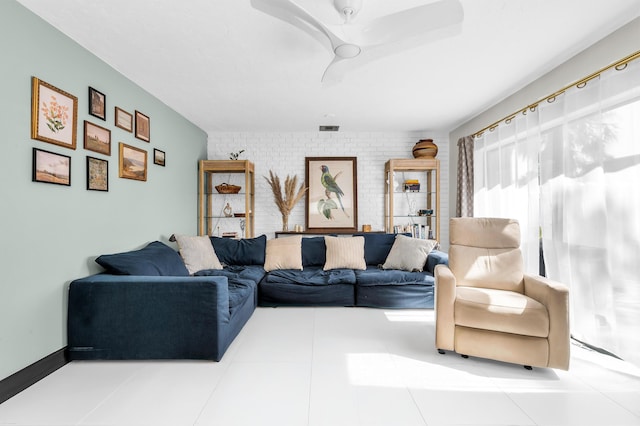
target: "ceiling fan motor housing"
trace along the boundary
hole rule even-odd
[[[344,16],[346,20],[349,20],[356,16],[360,10],[362,6],[362,0],[334,0],[334,6],[339,13]]]

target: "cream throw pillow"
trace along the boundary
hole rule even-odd
[[[323,270],[339,269],[341,268],[362,270],[366,270],[366,264],[364,256],[364,237],[360,236],[352,237],[337,237],[325,236],[326,254],[326,261]]]
[[[402,235],[397,235],[390,251],[382,267],[384,269],[395,269],[409,271],[418,271],[422,272],[426,262],[429,253],[437,246],[437,240],[429,240],[413,238]]]
[[[267,240],[266,247],[264,270],[268,272],[279,269],[290,269],[303,270],[301,246],[302,240],[302,235],[292,236]]]
[[[179,252],[184,262],[187,269],[191,275],[199,271],[207,269],[224,269],[219,260],[216,254],[210,239],[208,236],[188,236],[175,234],[175,237],[179,248]]]

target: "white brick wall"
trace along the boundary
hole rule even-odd
[[[360,230],[363,224],[371,224],[373,230],[384,230],[384,163],[390,158],[412,158],[412,147],[419,139],[432,138],[439,148],[438,157],[441,164],[441,240],[445,248],[448,241],[449,181],[448,132],[410,132],[388,133],[366,132],[350,133],[346,132],[286,133],[251,133],[243,132],[223,133],[209,132],[208,159],[228,159],[230,153],[245,149],[240,159],[248,159],[255,163],[256,179],[256,198],[255,231],[256,235],[265,234],[271,239],[281,228],[281,215],[274,202],[272,192],[264,178],[272,169],[282,180],[288,175],[297,175],[300,183],[304,182],[305,170],[305,157],[336,156],[357,156],[358,226]],[[305,198],[291,212],[289,220],[290,230],[296,224],[305,225],[304,207]]]

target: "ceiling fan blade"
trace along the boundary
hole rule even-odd
[[[323,44],[327,41],[318,34],[323,35],[330,41],[332,52],[339,46],[345,43],[344,39],[335,32],[341,28],[335,26],[325,25],[302,7],[290,0],[251,0],[252,7],[276,18],[289,23],[306,32]]]
[[[348,60],[347,58],[343,58],[337,55],[335,55],[333,59],[329,64],[325,70],[322,76],[321,81],[323,83],[334,83],[338,82],[342,80],[342,72],[336,68],[341,68],[335,65],[343,61]]]
[[[413,37],[449,28],[461,23],[464,17],[464,12],[459,0],[443,0],[437,2],[413,8],[376,19],[360,27],[361,31],[358,42],[362,45],[371,46],[400,41]],[[446,36],[451,34],[442,34]]]

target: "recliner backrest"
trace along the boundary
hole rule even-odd
[[[514,291],[524,293],[523,270],[523,262],[520,248],[520,230],[518,220],[498,218],[451,218],[450,223],[450,235],[449,266],[455,277],[458,286],[470,286]]]

